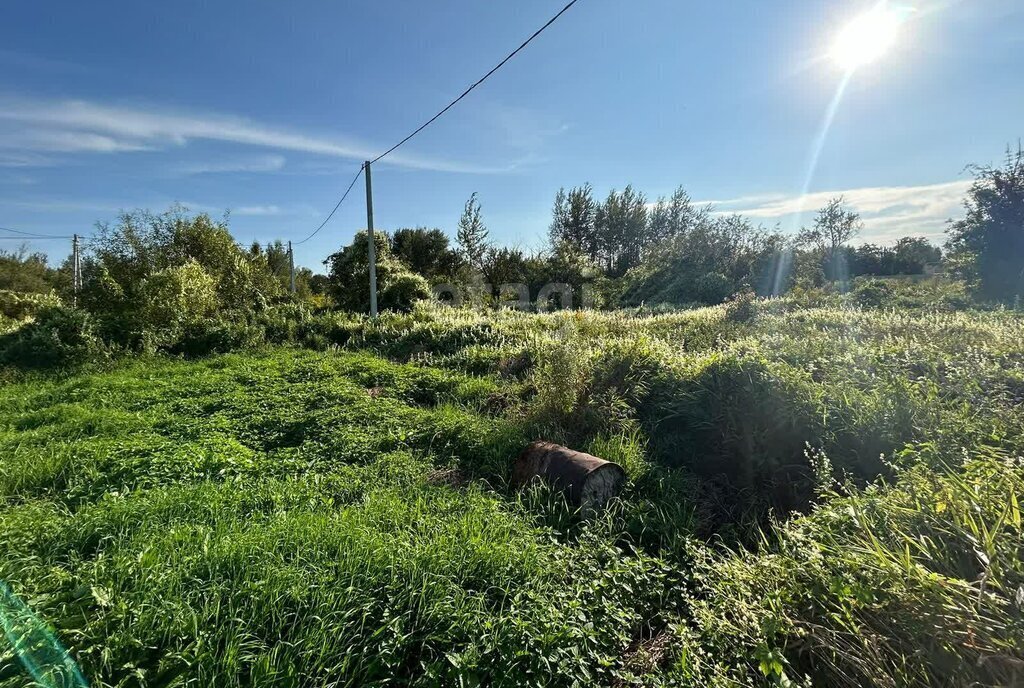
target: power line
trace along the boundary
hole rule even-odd
[[[316,230],[301,241],[294,242],[294,245],[300,245],[311,239],[323,229],[337,211],[348,196],[363,171],[362,165],[354,177],[345,192],[327,217]]]
[[[26,238],[22,240],[33,239],[68,239],[72,238],[71,235],[64,236],[62,235],[54,235],[29,232],[6,227],[0,227],[0,231],[5,231],[21,235]],[[22,237],[8,237],[0,236],[3,239],[18,239]]]
[[[518,47],[482,77],[470,86],[461,94],[435,115],[402,140],[370,162],[375,163],[396,150],[424,130],[448,111],[524,49],[580,0],[572,0],[554,16]]]
[[[374,164],[392,153],[427,128],[466,97],[474,90],[523,50],[580,0],[572,0],[499,63],[470,86],[441,110],[403,139],[380,155],[369,161],[370,165]],[[330,220],[350,193],[355,183],[363,171],[366,163],[364,163],[337,204],[321,225],[302,241],[294,242],[294,245],[299,245],[309,240],[319,233]]]

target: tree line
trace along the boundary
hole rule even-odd
[[[1015,303],[1024,293],[1024,152],[1016,151],[1000,167],[973,167],[976,179],[965,199],[965,218],[950,224],[945,251],[923,239],[907,236],[888,246],[853,243],[864,227],[861,218],[839,196],[830,200],[803,231],[791,236],[756,224],[739,215],[726,215],[693,203],[683,188],[653,202],[631,185],[598,199],[589,183],[556,192],[545,247],[534,252],[496,244],[490,237],[482,204],[476,193],[468,199],[457,222],[454,243],[442,229],[419,227],[377,233],[378,283],[382,308],[402,309],[429,295],[433,286],[452,283],[494,303],[501,299],[501,284],[524,283],[534,297],[549,282],[591,286],[591,305],[714,304],[742,291],[779,296],[794,287],[811,288],[846,284],[858,276],[916,275],[938,269],[967,283],[980,299]],[[82,304],[119,317],[124,330],[143,313],[172,315],[174,307],[156,308],[155,302],[171,303],[185,293],[203,305],[190,310],[250,308],[289,297],[289,256],[282,241],[243,248],[235,243],[226,224],[176,208],[163,214],[126,213],[113,225],[101,225],[84,250]],[[326,259],[324,275],[300,267],[295,274],[298,300],[362,312],[368,308],[368,253],[364,231]],[[0,291],[70,295],[70,264],[50,268],[43,254],[0,250]],[[577,291],[573,303],[583,302]]]

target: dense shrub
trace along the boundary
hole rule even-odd
[[[891,485],[876,485],[854,496],[830,495],[831,501],[811,515],[776,529],[757,552],[740,552],[722,559],[704,553],[699,557],[694,579],[700,582],[693,611],[696,633],[682,638],[680,671],[694,683],[730,682],[843,686],[972,685],[1018,685],[1023,678],[1024,617],[1020,590],[1024,589],[1024,531],[1018,506],[1024,498],[1024,471],[1020,459],[989,451],[972,458],[963,469],[935,471],[927,462],[917,464]]]
[[[20,292],[7,290],[0,290],[0,315],[15,320],[22,320],[33,317],[46,308],[62,305],[59,297],[53,292],[44,294]]]
[[[428,283],[422,276],[409,272],[400,272],[389,277],[379,295],[379,308],[383,309],[401,311],[409,311],[417,301],[428,299],[432,294]]]
[[[179,354],[189,357],[203,356],[218,353],[223,353],[261,345],[266,340],[265,331],[258,326],[247,321],[243,314],[230,314],[187,323],[176,334],[173,340],[164,346],[165,350],[173,354]]]
[[[716,218],[703,217],[696,225],[654,247],[645,261],[625,275],[622,281],[622,304],[629,305],[667,303],[682,305],[694,303],[719,304],[732,294],[748,288],[772,293],[764,288],[770,279],[782,245],[781,237],[758,230],[740,217]]]
[[[106,348],[96,333],[94,321],[86,311],[59,307],[49,307],[40,312],[35,321],[28,324],[13,332],[0,337],[0,363],[23,368],[68,368],[106,356]]]
[[[146,328],[152,331],[157,342],[164,343],[174,342],[180,337],[183,329],[194,327],[210,317],[217,307],[216,285],[212,277],[194,259],[189,259],[185,264],[158,271],[142,282],[140,289],[140,316]]]
[[[328,257],[325,262],[329,270],[328,278],[331,292],[337,304],[342,308],[359,313],[368,313],[370,305],[368,234],[364,231],[357,233],[352,243]],[[376,279],[378,294],[378,308],[384,309],[408,311],[416,301],[430,297],[429,285],[423,277],[414,273],[399,259],[391,254],[390,245],[386,236],[378,233],[375,237]]]

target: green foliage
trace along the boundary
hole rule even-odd
[[[450,248],[448,237],[441,229],[410,228],[396,230],[391,237],[391,246],[392,254],[408,266],[411,271],[433,282],[455,282],[463,262],[457,252]]]
[[[55,306],[42,309],[34,321],[13,332],[0,336],[0,364],[30,369],[41,368],[70,368],[104,357],[107,353],[106,348],[98,336],[91,316],[84,311]]]
[[[950,238],[947,248],[951,255],[952,264],[961,276],[977,286],[978,293],[984,299],[1016,304],[1024,295],[1024,193],[1024,150],[1018,150],[1015,154],[1007,153],[1006,163],[1002,168],[974,167],[976,179],[965,202],[966,217],[952,224],[949,231]]]
[[[488,239],[488,231],[483,221],[481,207],[475,191],[467,201],[457,227],[457,239],[462,257],[470,267],[478,272],[482,272],[487,254],[490,247]]]
[[[46,308],[62,305],[60,299],[52,292],[42,294],[0,290],[0,314],[13,320],[21,321],[35,316]]]
[[[684,639],[679,668],[696,684],[724,674],[740,682],[760,675],[774,679],[807,677],[806,684],[837,686],[954,685],[1016,685],[1022,678],[1020,657],[1024,618],[1020,609],[1024,569],[1019,553],[1024,541],[1019,504],[1024,495],[1024,471],[1019,460],[990,451],[972,458],[962,469],[934,470],[922,462],[903,473],[893,485],[877,485],[856,496],[832,495],[832,501],[808,517],[795,520],[766,537],[759,551],[735,553],[722,559],[702,555],[695,579],[701,581],[693,611],[695,633]]]
[[[46,255],[41,253],[29,253],[27,249],[23,248],[16,251],[8,251],[0,248],[0,291],[24,292],[30,294],[45,294],[54,290],[57,284],[57,272],[48,266]]]
[[[217,307],[216,282],[193,258],[183,265],[164,269],[153,274],[143,282],[140,288],[141,316],[149,327],[155,331],[158,337],[167,341],[175,341],[183,328],[198,324],[210,317]]]
[[[225,223],[213,221],[207,214],[191,216],[182,208],[173,208],[168,212],[158,215],[142,211],[124,214],[115,226],[99,225],[97,237],[88,242],[83,270],[84,276],[83,303],[100,315],[107,296],[113,291],[123,293],[123,300],[116,305],[135,311],[142,307],[141,298],[144,283],[159,272],[194,262],[212,279],[219,309],[250,309],[258,307],[284,291],[262,254],[249,254],[235,243]]]
[[[0,387],[0,575],[67,646],[92,685],[550,685],[1016,685],[1024,642],[1021,500],[1024,444],[1024,317],[1011,310],[970,311],[928,306],[963,288],[952,281],[889,280],[880,307],[857,305],[858,291],[759,300],[748,291],[722,305],[691,310],[560,311],[546,314],[450,308],[421,303],[374,318],[287,302],[194,319],[167,350],[189,356],[272,342],[303,345],[184,361],[161,357],[121,362],[104,373],[34,377]],[[582,517],[550,486],[512,492],[509,465],[529,439],[559,441],[621,463],[631,480],[604,513]],[[0,687],[23,685],[16,663],[0,648]],[[175,295],[193,269],[185,263],[166,292]],[[72,310],[63,314],[83,333],[92,319]],[[0,352],[38,325],[43,316],[0,343]]]
[[[328,265],[330,289],[337,305],[346,310],[364,313],[369,312],[370,302],[369,275],[369,256],[368,235],[364,230],[356,234],[353,243],[328,257],[324,264]],[[375,232],[376,277],[378,294],[378,308],[385,310],[409,310],[416,301],[428,298],[431,294],[429,284],[422,276],[412,273],[406,265],[392,255],[387,237]]]
[[[699,304],[719,304],[736,292],[751,289],[772,292],[763,288],[771,283],[776,263],[780,258],[781,239],[755,228],[739,217],[718,218],[702,217],[697,225],[655,247],[643,264],[626,274],[623,280],[622,297],[623,304],[638,305],[642,303]]]
[[[972,301],[963,282],[948,280],[940,277],[916,280],[912,279],[885,279],[860,277],[854,280],[854,287],[850,296],[857,305],[870,308],[898,308],[955,311],[971,307]]]
[[[43,384],[6,387],[0,395],[0,445],[10,460],[0,465],[0,575],[54,625],[94,687],[140,680],[157,686],[189,681],[222,685],[304,685],[328,680],[350,685],[548,684],[610,683],[623,672],[621,660],[636,635],[664,623],[678,578],[661,559],[630,553],[592,536],[565,547],[516,500],[469,479],[505,467],[505,459],[524,439],[509,435],[507,421],[481,416],[473,409],[489,391],[467,376],[393,364],[365,354],[318,354],[285,351],[256,357],[233,356],[196,363],[145,361],[114,372]],[[19,675],[0,674],[0,685],[18,685]]]

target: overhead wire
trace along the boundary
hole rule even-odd
[[[335,214],[350,193],[352,189],[364,170],[364,166],[360,166],[359,170],[354,177],[346,190],[325,220],[310,234],[300,241],[293,242],[293,245],[300,245],[308,241],[318,234],[327,224]]]
[[[316,230],[302,240],[293,244],[300,245],[311,239],[321,231],[336,213],[351,191],[359,177],[364,171],[366,164],[374,164],[392,153],[423,131],[455,106],[523,50],[576,4],[580,0],[571,0],[556,14],[495,66],[429,119],[396,144],[368,162],[362,165],[345,192],[327,217]]]
[[[74,237],[71,235],[56,235],[28,232],[21,230],[0,226],[0,231],[4,231],[13,233],[20,236],[8,237],[0,235],[0,239],[21,239],[25,240],[32,239],[70,239]]]
[[[560,10],[560,11],[499,63],[436,114],[407,136],[382,154],[371,160],[370,164],[376,163],[399,148],[424,130],[467,96],[525,48],[578,2],[580,0],[572,0]]]

